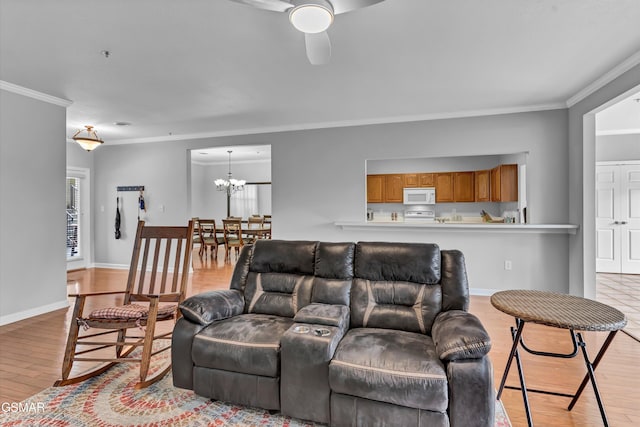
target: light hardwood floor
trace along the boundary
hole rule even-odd
[[[626,315],[628,322],[624,331],[640,341],[640,275],[599,273],[596,276],[596,300],[614,307],[621,311]]]
[[[52,385],[59,375],[70,316],[70,309],[64,309],[0,327],[0,402],[20,401]],[[640,393],[637,388],[640,383],[640,343],[620,332],[596,371],[596,375],[611,426],[640,426]],[[537,426],[598,426],[602,423],[592,389],[589,385],[572,412],[567,411],[568,398],[530,393],[530,400],[534,421]],[[572,394],[586,372],[581,357],[567,360],[536,357],[524,353],[523,361],[528,387]],[[479,316],[492,337],[493,347],[490,354],[494,365],[494,379],[498,386],[511,344],[509,329],[514,319],[492,308],[488,297],[472,296],[471,311]],[[213,262],[209,259],[200,260],[196,252],[189,290],[190,295],[207,290],[227,287],[234,265],[225,262],[223,253],[218,262]],[[91,269],[68,273],[68,290],[110,290],[123,288],[126,277],[126,270]],[[550,351],[565,351],[570,347],[567,331],[536,325],[528,325],[524,335],[529,346]],[[521,393],[516,390],[505,390],[502,399],[514,427],[526,425]],[[592,358],[605,337],[605,333],[586,333],[587,348]],[[108,304],[114,301],[97,297],[90,307]],[[510,374],[508,384],[517,385],[515,363]]]

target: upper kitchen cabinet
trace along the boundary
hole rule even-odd
[[[403,203],[404,174],[389,174],[385,175],[384,198],[387,203]]]
[[[404,187],[414,188],[425,187],[435,187],[435,173],[408,173],[404,175]]]
[[[422,174],[414,173],[410,173],[408,174],[403,174],[404,186],[404,187],[408,187],[410,188],[415,187],[419,187],[419,181],[420,183],[419,176]]]
[[[421,173],[416,175],[418,175],[418,187],[435,187],[435,173]]]
[[[474,185],[475,179],[475,171],[469,171],[467,172],[454,172],[454,182],[453,186],[454,194],[454,202],[475,202],[475,189]]]
[[[385,202],[384,195],[385,179],[385,175],[367,175],[367,203],[381,203]]]
[[[491,171],[491,202],[513,202],[518,201],[518,168],[517,164],[506,164],[495,167]]]
[[[436,203],[454,202],[454,173],[450,172],[444,173],[435,173]]]
[[[475,188],[475,202],[488,202],[491,200],[490,185],[491,179],[490,181],[491,170],[480,170],[475,172],[474,182]]]

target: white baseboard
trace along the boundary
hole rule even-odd
[[[499,291],[498,289],[488,289],[474,288],[470,288],[469,291],[470,295],[483,296],[490,296]]]
[[[32,317],[43,314],[60,309],[70,307],[67,299],[64,300],[42,306],[7,315],[0,316],[0,326],[6,325],[12,323]]]
[[[93,263],[90,268],[96,268],[117,269],[121,269],[128,270],[130,266],[128,265],[130,264],[120,264],[100,263]]]

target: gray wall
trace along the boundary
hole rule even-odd
[[[65,215],[65,183],[66,139],[65,132],[66,112],[65,108],[0,89],[0,214],[0,324],[59,308],[66,306]]]
[[[117,192],[117,186],[145,186],[145,197],[147,212],[141,212],[139,217],[151,225],[175,225],[186,224],[188,199],[187,177],[190,176],[190,165],[184,144],[166,143],[122,145],[110,146],[106,143],[94,152],[94,213],[95,263],[99,266],[103,264],[128,268],[138,219],[138,192]],[[121,228],[122,238],[117,241],[114,236],[115,226],[116,197],[120,197]]]
[[[466,254],[471,287],[478,289],[534,288],[566,291],[568,287],[568,236],[544,234],[506,234],[490,232],[379,231],[359,230],[346,231],[334,225],[334,221],[363,221],[365,209],[365,163],[369,159],[498,154],[528,151],[528,181],[532,223],[566,223],[568,219],[567,134],[567,110],[537,112],[469,118],[225,137],[168,143],[110,146],[106,145],[96,152],[96,204],[107,206],[105,215],[96,210],[96,262],[106,264],[126,264],[130,248],[130,236],[120,241],[113,239],[113,211],[115,207],[115,185],[147,184],[150,198],[166,204],[166,212],[159,216],[150,200],[153,222],[170,224],[184,222],[191,216],[185,196],[191,177],[187,172],[187,150],[215,146],[272,144],[272,193],[274,238],[340,241],[376,240],[436,242],[443,248],[458,248]],[[126,216],[126,227],[132,231],[135,220],[130,211]],[[504,271],[504,259],[512,260],[514,270]]]
[[[88,169],[92,169],[94,164],[93,160],[95,152],[88,152],[80,147],[77,143],[73,142],[68,142],[66,145],[66,162],[67,167],[84,168]]]
[[[640,160],[640,134],[628,134],[626,135],[616,135],[596,136],[596,161],[621,161]]]

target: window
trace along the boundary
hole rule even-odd
[[[257,185],[245,185],[243,191],[238,191],[231,196],[231,215],[245,218],[259,213]]]

